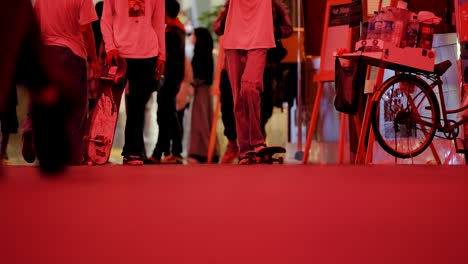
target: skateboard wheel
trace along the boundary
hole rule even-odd
[[[93,166],[93,162],[92,161],[88,161],[88,163],[86,163],[90,166]]]
[[[260,157],[255,157],[254,159],[255,163],[262,163],[262,158]]]
[[[281,164],[285,163],[284,162],[284,161],[283,157],[279,157],[278,159],[278,163]]]

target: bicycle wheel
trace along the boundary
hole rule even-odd
[[[431,143],[436,132],[436,126],[440,119],[440,113],[437,98],[432,90],[427,83],[417,76],[408,74],[399,74],[386,81],[372,99],[372,125],[376,140],[385,151],[394,156],[400,158],[409,158],[414,157],[422,153]]]

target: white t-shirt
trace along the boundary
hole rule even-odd
[[[85,59],[87,58],[87,54],[79,26],[88,24],[98,19],[92,0],[35,0],[35,11],[39,19],[43,40],[45,45],[51,45],[67,47],[71,49],[74,54]]]
[[[101,20],[101,29],[106,51],[116,49],[119,51],[119,55],[125,58],[148,58],[158,56],[160,60],[165,60],[166,56],[165,41],[165,0],[104,0],[103,14]]]
[[[225,26],[224,37],[224,49],[241,49],[246,50],[262,48],[270,48],[275,47],[272,8],[272,0],[231,0]]]

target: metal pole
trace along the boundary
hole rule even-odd
[[[199,22],[198,19],[198,7],[197,0],[191,0],[192,18],[192,24],[194,28],[198,27]]]
[[[303,124],[302,117],[303,113],[302,112],[302,91],[301,60],[301,19],[302,9],[301,0],[297,0],[297,98],[297,119],[296,117],[298,131],[297,134],[297,151],[295,156],[296,160],[302,160],[303,151],[302,148],[302,122]]]

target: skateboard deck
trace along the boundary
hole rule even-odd
[[[93,164],[102,165],[108,162],[112,148],[121,100],[125,85],[126,63],[123,58],[119,58],[117,66],[105,67],[100,78],[99,82],[96,105],[90,115],[88,132],[85,138],[88,164],[92,165]]]
[[[253,151],[246,153],[253,156],[255,156],[256,162],[258,164],[271,164],[275,163],[282,164],[284,163],[284,159],[283,157],[279,157],[275,158],[274,155],[284,153],[287,151],[284,147],[276,146],[270,146],[262,149],[257,152]]]

